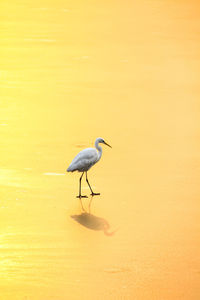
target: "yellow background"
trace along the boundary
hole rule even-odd
[[[200,246],[200,206],[199,202],[200,188],[199,182],[200,166],[200,38],[199,1],[144,0],[128,1],[38,1],[0,0],[0,163],[0,300],[128,299],[177,300],[200,300],[200,264],[199,260]],[[76,196],[78,192],[79,174],[65,174],[66,169],[75,155],[83,148],[93,146],[95,139],[101,136],[114,148],[104,147],[102,159],[89,173],[89,179],[95,191],[101,192],[101,196],[92,198],[90,214],[86,214],[86,221],[92,222],[94,231],[79,223],[83,210]],[[90,198],[82,200],[84,208],[89,211]],[[111,236],[105,235],[104,226],[109,223]],[[88,186],[83,181],[83,192],[89,195]]]

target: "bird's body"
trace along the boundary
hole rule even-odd
[[[92,193],[92,195],[95,195],[95,193],[93,192],[91,187],[87,178],[87,171],[95,164],[99,161],[102,155],[102,147],[98,145],[100,144],[98,143],[102,143],[110,147],[112,147],[106,143],[102,138],[97,138],[95,142],[95,148],[87,148],[79,152],[76,156],[72,161],[67,170],[67,172],[73,172],[75,171],[82,172],[80,179],[79,195],[78,197],[80,198],[85,196],[81,196],[81,180],[84,173],[85,171],[86,173],[86,180],[90,189]]]
[[[96,149],[92,148],[86,148],[78,153],[71,163],[67,170],[68,172],[72,172],[76,171],[83,172],[88,171],[95,163],[99,161],[100,157],[100,155]]]

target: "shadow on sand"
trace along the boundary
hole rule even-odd
[[[111,232],[110,230],[109,232],[110,227],[109,223],[104,218],[98,217],[92,214],[91,213],[91,206],[93,198],[92,196],[88,207],[89,211],[89,212],[86,211],[83,206],[81,198],[80,201],[83,212],[81,214],[75,215],[71,215],[72,218],[77,222],[87,228],[92,230],[99,231],[103,231],[105,235],[110,236],[112,236],[116,231],[116,230]]]

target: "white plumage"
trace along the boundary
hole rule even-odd
[[[87,171],[100,159],[99,154],[96,149],[92,148],[86,148],[77,154],[76,156],[72,161],[70,165],[67,170],[68,172],[72,172],[77,171],[82,172]]]
[[[94,193],[89,183],[87,176],[87,172],[93,165],[99,161],[102,155],[102,147],[98,144],[101,143],[102,143],[110,147],[112,147],[110,145],[105,142],[102,138],[97,138],[95,142],[95,148],[87,148],[78,153],[74,159],[72,161],[67,170],[67,172],[75,172],[73,171],[83,172],[80,178],[79,193],[79,198],[83,197],[87,197],[81,195],[81,180],[84,173],[85,171],[86,173],[86,180],[91,191],[91,194],[94,195],[99,195],[99,193]]]

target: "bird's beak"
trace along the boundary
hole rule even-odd
[[[104,141],[104,144],[110,147],[111,149],[112,147]]]

